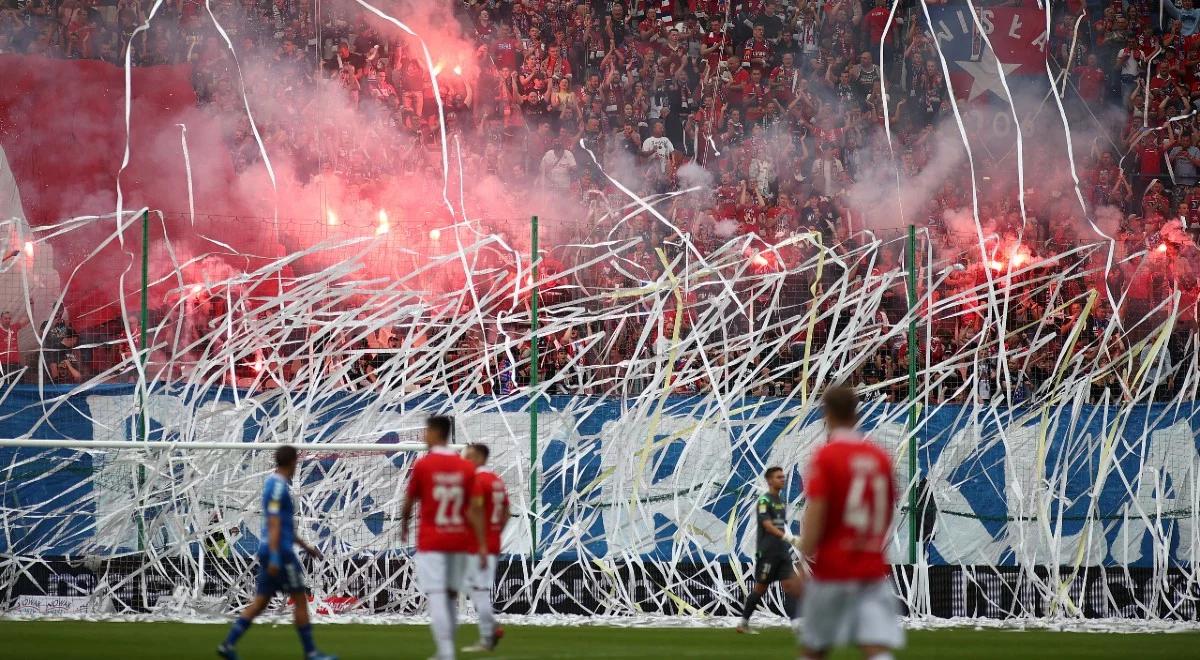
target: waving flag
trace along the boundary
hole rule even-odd
[[[1006,97],[1000,75],[1001,69],[1013,94],[1035,77],[1044,81],[1047,40],[1044,13],[1037,8],[1009,7],[978,8],[982,33],[965,4],[951,7],[929,8],[932,25],[949,68],[952,86],[958,99],[969,102],[1004,101]],[[989,40],[994,53],[987,47]]]

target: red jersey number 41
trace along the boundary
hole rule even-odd
[[[884,534],[888,521],[888,481],[886,476],[877,472],[869,473],[858,472],[852,478],[847,493],[843,517],[845,525],[856,531],[861,536],[878,537]],[[866,493],[868,482],[870,486],[870,499]]]

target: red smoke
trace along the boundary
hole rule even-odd
[[[6,73],[6,84],[0,86],[0,140],[17,183],[27,221],[34,227],[55,225],[71,217],[112,214],[116,208],[116,182],[125,146],[123,69],[99,61],[51,59],[0,54],[0,66]],[[120,178],[126,211],[146,207],[167,212],[166,229],[173,241],[186,241],[196,232],[219,238],[242,253],[264,255],[272,251],[236,217],[249,214],[228,191],[235,177],[231,161],[223,150],[193,146],[221,144],[223,134],[214,118],[198,109],[189,66],[134,67],[131,74],[130,163]],[[124,245],[114,240],[93,257],[86,257],[116,232],[117,224],[111,217],[72,230],[49,242],[55,249],[56,268],[65,283],[75,267],[83,263],[64,293],[64,302],[82,327],[99,323],[119,315],[119,305],[113,305],[118,277],[125,273],[127,306],[137,309],[142,227],[135,221],[124,231]],[[186,124],[195,199],[203,200],[205,217],[203,226],[189,226],[187,179],[179,124]],[[178,283],[158,285],[149,295],[153,305]],[[163,223],[152,216],[151,241],[162,241]]]

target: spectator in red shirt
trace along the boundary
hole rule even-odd
[[[1163,175],[1164,155],[1160,140],[1154,132],[1141,133],[1135,145],[1138,167],[1138,190],[1143,190],[1147,188],[1151,181]]]
[[[702,40],[699,52],[706,70],[702,72],[706,78],[715,74],[725,54],[725,50],[731,46],[731,42],[724,30],[712,29],[707,32]]]
[[[662,25],[659,20],[658,15],[657,8],[652,6],[646,8],[644,19],[638,23],[638,35],[645,43],[658,42],[663,40],[662,33]]]
[[[772,70],[770,74],[770,79],[772,83],[779,81],[783,89],[794,96],[799,88],[802,77],[801,73],[794,65],[794,55],[791,53],[784,53],[781,58],[781,63]]]
[[[761,24],[756,24],[753,29],[753,37],[743,46],[743,60],[749,63],[752,67],[759,68],[766,68],[770,62],[772,57],[772,45],[766,40],[764,26]]]
[[[1093,103],[1100,100],[1100,95],[1104,95],[1104,70],[1097,65],[1096,53],[1089,53],[1087,57],[1087,64],[1083,66],[1076,66],[1074,72],[1079,91],[1079,97],[1087,103]]]
[[[477,17],[475,24],[475,37],[477,42],[483,42],[488,41],[492,37],[495,26],[491,23],[490,16],[487,10],[482,10]]]
[[[1142,217],[1149,218],[1153,216],[1163,217],[1169,212],[1170,204],[1168,199],[1164,191],[1161,180],[1155,179],[1150,184],[1143,196],[1142,203]]]
[[[521,50],[521,43],[513,37],[510,25],[502,23],[498,26],[496,39],[492,44],[490,52],[498,68],[517,69],[518,57]]]
[[[759,68],[749,70],[749,78],[743,86],[743,100],[746,110],[745,114],[748,121],[757,121],[762,117],[761,104],[769,95],[769,86],[763,78],[763,70]]]
[[[547,75],[556,81],[564,78],[569,79],[573,77],[572,72],[572,68],[569,60],[562,51],[561,47],[557,45],[551,45],[548,50],[548,53],[545,61],[544,68]]]
[[[873,50],[877,51],[882,41],[885,30],[888,24],[888,18],[891,12],[886,0],[875,0],[873,8],[865,15],[864,20],[868,30],[868,36]],[[889,34],[894,38],[899,31],[897,26],[903,22],[897,11],[897,15],[893,20],[893,24]]]

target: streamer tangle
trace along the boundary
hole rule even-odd
[[[464,83],[488,68],[463,35],[434,30],[429,12],[398,15],[355,2],[405,34],[437,101],[436,119],[405,140],[356,120],[359,101],[327,81],[295,81],[226,31],[239,18],[220,7],[204,14],[218,35],[193,47],[226,65],[226,77],[198,90],[182,68],[132,66],[135,49],[125,50],[124,66],[0,55],[22,74],[2,106],[10,117],[21,93],[45,106],[28,120],[51,138],[62,104],[76,104],[88,143],[75,158],[49,164],[5,132],[1,283],[20,360],[6,360],[0,436],[131,441],[129,450],[0,448],[0,589],[9,595],[62,583],[98,616],[207,617],[231,612],[248,597],[257,485],[268,466],[254,453],[136,449],[136,440],[390,444],[417,440],[424,415],[447,411],[461,421],[461,440],[487,442],[516,499],[499,602],[513,613],[724,616],[743,596],[753,493],[765,465],[785,466],[798,507],[804,465],[823,436],[815,403],[829,383],[853,382],[869,403],[868,428],[897,455],[907,496],[893,547],[898,591],[912,617],[1115,618],[1126,628],[1195,618],[1199,461],[1197,450],[1196,248],[1184,217],[1135,237],[1114,198],[1118,180],[1084,191],[1075,158],[1111,175],[1136,144],[1106,148],[1114,118],[1065,94],[1076,34],[1033,67],[1052,89],[1023,95],[993,52],[1000,38],[972,8],[915,8],[895,30],[927,58],[878,116],[882,130],[854,135],[855,178],[794,208],[782,204],[790,185],[832,185],[828,170],[788,171],[841,130],[836,99],[814,99],[803,140],[766,121],[743,138],[698,126],[682,158],[638,160],[592,138],[530,132],[554,164],[518,163],[536,184],[501,172],[517,148],[475,154],[462,125]],[[304,524],[329,558],[315,567],[315,592],[332,615],[383,617],[420,610],[395,522],[409,454],[348,454],[325,448],[309,456],[297,481]],[[984,73],[991,54],[1002,111],[980,108],[952,77],[965,61]],[[46,83],[72,69],[115,83],[90,106]],[[120,173],[119,188],[28,185],[50,167],[66,182],[89,170]],[[538,454],[531,457],[529,401],[541,396]],[[946,120],[919,125],[914,107],[935,101]],[[745,181],[713,180],[723,153]],[[1145,127],[1168,133],[1188,118],[1175,113]],[[979,36],[977,59],[955,59],[967,36]],[[555,178],[568,153],[575,164],[568,186]],[[1010,117],[1020,132],[993,131],[997,116]],[[541,245],[531,245],[529,215],[544,228]],[[909,391],[908,352],[916,351],[916,389]],[[138,22],[153,37],[160,16]],[[111,118],[88,107],[123,107]],[[387,177],[363,174],[387,162]]]

